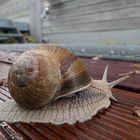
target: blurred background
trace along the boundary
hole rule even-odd
[[[112,59],[127,60],[140,61],[140,0],[23,0],[0,0],[0,43],[4,43],[8,44],[15,43],[47,43],[60,44],[63,46],[68,48],[78,55],[92,57],[97,56]],[[20,49],[25,47],[26,48],[33,47],[33,45],[21,45]],[[6,46],[13,49],[17,45],[13,45],[12,47]],[[2,45],[0,48],[3,48]]]
[[[23,0],[0,0],[0,32],[3,33],[2,26],[9,28],[9,32],[12,37],[12,33],[10,30],[10,26],[16,26],[23,34],[28,33],[35,39],[30,41],[43,42],[55,43],[74,44],[92,44],[115,45],[140,45],[140,1],[138,0]]]

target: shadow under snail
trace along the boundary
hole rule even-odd
[[[106,108],[110,105],[110,98],[116,101],[116,98],[112,96],[111,89],[112,87],[128,77],[129,76],[125,76],[115,81],[108,83],[106,78],[107,76],[107,71],[108,67],[106,67],[102,80],[95,80],[91,77],[89,75],[85,67],[81,62],[78,57],[68,50],[64,48],[58,46],[52,45],[42,45],[42,46],[29,50],[20,55],[18,59],[13,63],[10,69],[8,77],[8,87],[11,95],[16,102],[22,107],[32,109],[37,109],[46,106],[50,106],[46,110],[50,111],[57,108],[57,110],[58,120],[56,119],[51,121],[51,116],[48,121],[58,124],[62,124],[66,122],[70,123],[74,123],[77,121],[86,121],[84,120],[89,119],[94,115],[96,115],[99,110]],[[64,113],[63,120],[59,121],[59,116]],[[80,117],[73,116],[74,112],[76,113],[78,112]],[[67,114],[71,115],[71,120],[67,118]],[[86,105],[87,109],[83,109]],[[70,111],[64,111],[68,109]],[[90,110],[88,113],[88,109]]]

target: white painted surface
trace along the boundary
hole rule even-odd
[[[49,0],[42,0],[43,10],[49,2],[50,11],[43,20],[42,27],[42,31],[43,39],[52,43],[76,44],[105,44],[109,45],[120,44],[124,45],[125,44],[140,44],[140,7],[140,0],[65,0],[55,0],[55,4]]]
[[[7,0],[3,1],[4,0],[0,1],[0,18],[3,19],[8,19],[12,20],[17,21],[29,22],[29,6],[28,2],[30,1],[26,0]]]

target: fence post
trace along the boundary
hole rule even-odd
[[[42,28],[41,15],[41,10],[42,6],[41,4],[41,0],[29,0],[29,4],[30,16],[30,32],[31,34],[39,43],[42,42],[42,33],[41,26]]]

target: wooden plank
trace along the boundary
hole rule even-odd
[[[35,123],[34,125],[33,123],[33,128],[43,135],[46,139],[55,140],[63,140],[63,138],[62,137],[58,135],[54,132],[49,129],[44,125],[39,123]]]
[[[32,140],[46,140],[46,138],[40,134],[38,133],[31,127],[27,124],[25,123],[18,123],[20,124],[16,124],[17,129],[18,129],[24,133],[24,135],[25,135]]]
[[[55,10],[59,9],[59,5],[60,7],[62,4],[63,8],[63,9],[68,10],[73,8],[77,8],[77,6],[80,7],[89,5],[93,4],[91,5],[98,4],[110,1],[111,0],[85,0],[87,1],[81,0],[58,0],[54,1],[50,0],[51,1],[42,0],[42,7],[45,8],[47,4],[48,6],[49,4],[51,11],[53,11],[55,7]]]
[[[18,132],[20,131],[15,130],[15,126],[13,129],[13,126],[5,122],[0,122],[0,127],[3,128],[3,129],[7,134],[9,136],[10,140],[14,140],[12,139],[17,140],[23,140],[24,137],[24,140],[28,140],[25,136],[20,133]]]
[[[7,135],[5,131],[1,128],[1,125],[0,128],[0,139],[3,140],[10,140],[9,136]]]
[[[41,35],[41,24],[42,26],[41,19],[41,0],[31,0],[30,3],[30,7],[29,5],[30,9],[30,28],[31,34],[34,38],[35,36],[35,39],[39,42],[43,41],[42,40]]]
[[[88,69],[88,71],[93,78],[96,79],[101,79],[106,65],[110,66],[109,67],[108,74],[108,82],[110,82],[114,80],[119,78],[120,77],[119,74],[122,73],[126,73],[126,72],[135,70],[136,69],[132,66],[137,63],[120,61],[104,60],[99,60],[95,61],[91,59],[87,58],[82,58],[81,60],[85,65]],[[137,90],[139,94],[140,92],[140,88],[139,84],[140,78],[138,75],[132,75],[131,77],[126,80],[120,83],[119,86],[124,87],[128,90],[128,89],[131,90],[135,91]]]
[[[46,125],[48,129],[49,128],[52,132],[53,131],[58,135],[62,137],[63,139],[72,140],[76,140],[77,139],[73,134],[68,131],[67,131],[60,126],[50,125]]]
[[[119,19],[120,21],[120,19],[135,18],[139,18],[140,16],[140,7],[132,7],[134,8],[129,8],[121,9],[116,11],[102,12],[104,13],[91,14],[79,16],[74,16],[70,18],[69,17],[56,19],[57,20],[44,20],[43,25],[42,29],[43,28],[59,26],[62,26],[73,25],[73,26],[77,24],[79,24],[80,27],[80,24],[89,23],[108,21]]]
[[[10,101],[12,99],[7,98],[4,94],[0,93],[0,98],[1,98],[5,101]]]
[[[122,0],[124,1],[120,0],[114,1],[110,0],[112,1],[103,2],[98,4],[91,4],[91,2],[89,2],[89,3],[85,1],[86,2],[81,2],[86,4],[87,5],[80,6],[78,6],[82,4],[79,3],[78,2],[74,8],[67,9],[67,6],[65,5],[60,6],[62,5],[59,6],[61,7],[57,6],[59,7],[54,7],[54,9],[50,9],[49,14],[48,14],[46,19],[44,19],[44,21],[47,20],[55,20],[74,17],[77,16],[75,17],[82,15],[80,16],[86,15],[88,16],[89,14],[102,13],[110,11],[114,12],[121,9],[125,9],[133,7],[139,7],[140,5],[140,1],[138,0],[133,0],[135,1],[129,0]],[[89,0],[93,2],[95,1]],[[66,4],[68,4],[67,2]]]
[[[42,4],[45,5],[47,3],[51,6],[63,3],[72,1],[74,0],[55,0],[51,1],[53,0],[49,0],[45,1],[47,0],[42,0]]]
[[[23,132],[19,130],[15,125],[16,124],[11,123],[7,123],[7,125],[11,127],[11,128],[15,133],[16,134],[20,136],[20,139],[18,140],[30,140],[26,135],[22,133]],[[5,123],[6,123],[6,122],[5,121]]]
[[[92,23],[80,24],[76,24],[64,26],[63,25],[58,27],[57,26],[53,27],[55,26],[45,28],[42,33],[45,35],[49,34],[66,33],[70,33],[83,32],[104,31],[121,30],[135,29],[140,28],[140,18],[129,18],[127,19],[115,20],[96,22],[94,23],[90,22]]]
[[[86,32],[105,31],[122,30],[135,29],[140,28],[140,19],[139,21],[140,14],[139,16],[140,8],[140,1],[138,0],[133,0],[135,1],[129,0],[120,0],[114,1],[110,0],[106,1],[103,0],[98,2],[96,1],[89,0],[87,1],[78,0],[74,1],[70,1],[57,6],[57,7],[50,6],[49,13],[43,21],[42,30],[42,34],[44,37],[51,34],[66,33]]]
[[[0,90],[0,98],[2,93],[3,97],[4,95],[6,100],[10,100],[12,99],[12,98],[8,90],[8,87],[6,91],[6,89],[3,89],[6,87],[1,87]],[[9,99],[7,99],[7,98],[8,98]]]
[[[10,0],[3,2],[0,6],[0,18],[5,18],[3,19],[7,18],[12,20],[21,21],[22,21],[22,17],[23,18],[27,21],[29,21],[29,13],[28,0],[21,1],[17,0]]]
[[[4,123],[0,123],[0,139],[1,137],[8,140],[9,140],[18,138],[27,140],[29,139],[40,140],[44,140],[48,139],[52,140],[59,139],[64,139],[68,140],[75,139],[75,140],[80,139],[88,140],[101,139],[105,140],[106,139],[125,139],[129,140],[132,139],[139,140],[140,138],[140,129],[139,124],[137,120],[138,118],[132,114],[133,107],[137,105],[140,105],[139,98],[140,100],[140,94],[115,88],[112,92],[119,100],[119,102],[114,102],[112,101],[110,108],[97,115],[90,120],[89,120],[84,123],[77,123],[74,125],[70,125],[64,124],[66,125],[57,126],[50,124],[36,124],[18,123],[14,124]],[[102,60],[94,61],[90,59],[84,59],[86,58],[82,59],[81,59],[83,63],[85,63],[88,69],[88,70],[93,77],[98,76],[98,80],[102,76],[103,70],[106,64],[110,64],[111,66],[109,70],[108,76],[112,75],[114,79],[120,71],[123,71],[128,70],[129,66],[130,66],[135,63],[122,62]],[[137,80],[139,83],[138,77],[134,76],[132,82],[131,80],[132,86]],[[133,80],[136,79],[136,81]]]
[[[114,95],[116,95],[124,97],[129,100],[136,101],[134,102],[139,102],[139,104],[140,104],[139,100],[140,102],[140,97],[139,93],[137,93],[133,94],[133,92],[121,90],[121,89],[114,88],[113,91]]]

